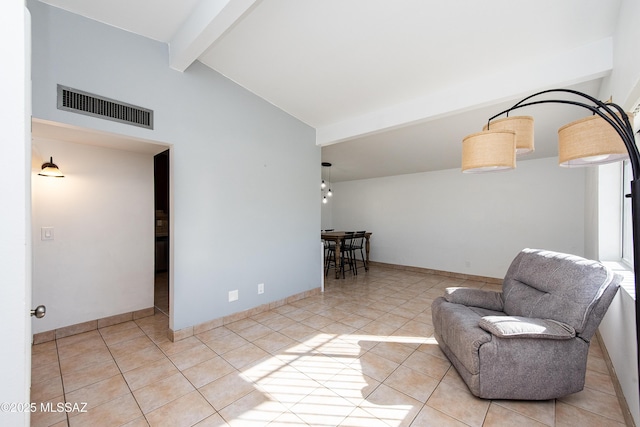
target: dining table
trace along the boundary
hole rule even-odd
[[[330,241],[335,242],[335,259],[337,260],[341,259],[340,250],[342,243],[345,238],[347,231],[321,231],[321,239],[325,241]],[[366,231],[365,234],[365,250],[366,254],[365,271],[368,271],[369,267],[370,238],[373,232]],[[335,268],[335,278],[339,280],[339,268]]]

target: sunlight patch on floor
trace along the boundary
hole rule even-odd
[[[252,397],[254,404],[245,408],[244,412],[234,413],[232,424],[249,426],[272,421],[290,408],[303,422],[317,426],[334,426],[343,423],[355,426],[400,425],[407,416],[420,409],[422,404],[384,385],[379,381],[365,374],[369,368],[361,357],[376,344],[385,343],[411,344],[416,345],[429,344],[438,345],[433,337],[387,336],[356,334],[346,334],[336,335],[321,333],[313,336],[301,343],[282,350],[277,354],[242,370],[241,375],[247,381],[255,385],[261,397]]]

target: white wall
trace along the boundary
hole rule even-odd
[[[638,368],[635,320],[635,297],[624,289],[620,289],[613,301],[599,328],[600,333],[613,365],[628,406],[636,424],[639,425],[640,416],[638,381]],[[626,281],[633,283],[633,278],[627,275]]]
[[[635,297],[633,290],[634,277],[632,273],[627,271],[625,281],[629,282],[630,293],[623,289],[617,295],[602,322],[600,329],[601,336],[608,351],[635,424],[640,426],[640,397],[639,393],[637,339],[635,323]],[[618,23],[614,37],[614,66],[612,74],[604,81],[599,98],[607,99],[611,96],[613,101],[629,111],[635,106],[640,98],[640,56],[636,54],[640,37],[640,27],[637,22],[640,11],[640,3],[636,0],[622,0]],[[599,196],[587,204],[587,215],[598,220],[591,220],[586,231],[589,252],[610,261],[612,252],[611,245],[616,239],[611,237],[612,232],[617,237],[622,231],[611,229],[612,225],[618,225],[618,221],[614,223],[606,213],[611,213],[611,208],[607,206],[606,200],[619,190],[619,185],[607,189],[607,183],[613,179],[606,171],[594,172],[587,188],[588,193]]]
[[[154,167],[152,155],[59,141],[34,138],[34,158],[39,153],[41,157],[37,164],[52,157],[64,174],[65,178],[51,178],[38,176],[39,168],[34,169],[32,177],[33,287],[33,301],[47,306],[47,315],[32,324],[34,333],[128,312],[153,307],[154,283]],[[41,240],[41,227],[54,227],[54,240]]]
[[[622,245],[621,212],[623,192],[622,187],[622,168],[620,163],[615,163],[588,170],[587,192],[590,196],[586,208],[586,214],[590,219],[587,224],[586,233],[589,243],[587,249],[589,257],[606,261],[624,277],[623,284],[598,328],[613,365],[628,406],[636,424],[640,424],[640,409],[638,375],[637,346],[636,342],[634,277],[633,272],[620,262]]]
[[[629,111],[635,106],[640,97],[640,55],[637,55],[638,45],[640,38],[640,27],[637,22],[640,15],[640,3],[636,0],[622,0],[620,11],[614,37],[614,46],[613,71],[610,77],[603,86],[600,99],[607,99],[611,96],[614,102],[620,105]]]
[[[372,231],[371,257],[373,261],[499,278],[503,277],[510,263],[520,250],[527,247],[541,248],[584,255],[584,170],[559,168],[555,158],[537,160],[519,161],[516,171],[491,174],[462,174],[459,169],[346,182],[335,183],[332,212],[333,222],[331,228]]]
[[[0,42],[4,66],[0,68],[0,76],[5,84],[1,90],[2,98],[8,101],[0,104],[0,116],[2,120],[2,154],[0,158],[0,168],[3,172],[3,178],[0,182],[0,192],[3,206],[0,212],[0,267],[2,273],[2,284],[0,288],[0,324],[2,328],[3,345],[0,354],[0,402],[30,403],[30,346],[31,322],[29,312],[31,308],[30,242],[29,155],[31,147],[30,140],[29,21],[28,12],[21,2],[0,2]],[[18,426],[29,425],[29,412],[9,412],[1,411],[0,422],[3,426]]]
[[[333,221],[333,205],[336,203],[333,197],[328,200],[327,204],[321,204],[321,230],[334,228],[332,227]]]
[[[36,1],[27,1],[33,17],[33,105],[36,118],[152,140],[171,145],[172,192],[171,235],[173,258],[170,281],[172,329],[178,330],[321,286],[321,266],[318,261],[320,214],[317,189],[320,172],[320,148],[314,144],[316,131],[196,61],[183,73],[168,68],[168,47],[163,44],[71,14]],[[154,110],[155,130],[149,130],[62,111],[56,109],[56,83]],[[227,293],[238,289],[240,300],[229,303]],[[265,294],[257,295],[257,283],[265,283]]]

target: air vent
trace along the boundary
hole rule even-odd
[[[143,108],[85,92],[60,85],[57,85],[58,93],[57,108],[63,110],[105,119],[127,124],[133,125],[149,129],[153,129],[153,111],[148,109]]]

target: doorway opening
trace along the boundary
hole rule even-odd
[[[169,149],[163,152],[154,156],[154,193],[155,215],[155,270],[154,293],[154,303],[155,309],[169,315],[169,205]]]

